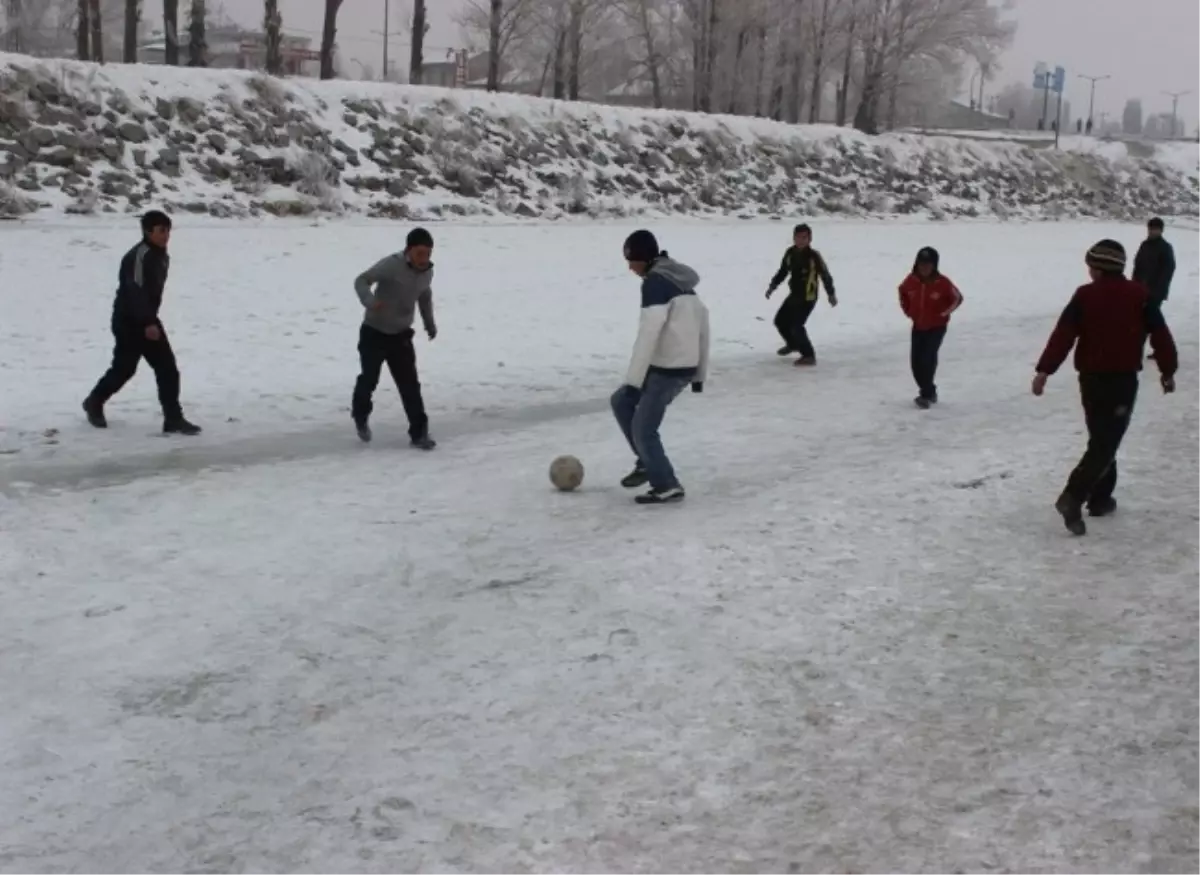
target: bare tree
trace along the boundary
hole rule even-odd
[[[102,20],[100,5],[100,0],[89,0],[90,4],[89,17],[91,44],[90,59],[100,64],[104,62],[104,54]]]
[[[90,32],[89,21],[91,14],[91,7],[90,0],[78,0],[78,17],[76,31],[77,58],[82,61],[90,61]]]
[[[320,51],[320,79],[327,80],[334,78],[335,74],[334,61],[336,43],[337,17],[343,0],[325,0],[322,36]]]
[[[138,36],[141,13],[141,5],[140,0],[125,0],[124,9],[123,58],[124,63],[136,63],[138,59]]]
[[[817,123],[820,118],[823,78],[828,58],[827,51],[832,24],[831,7],[831,0],[821,0],[819,13],[812,18],[812,31],[813,38],[812,75],[809,98],[809,107],[808,120],[809,124]]]
[[[429,29],[426,11],[426,0],[414,0],[412,16],[411,39],[410,73],[409,80],[411,84],[421,84],[423,77],[423,59],[424,39]]]
[[[163,0],[164,20],[164,36],[165,42],[164,63],[176,67],[179,63],[178,1],[178,0]]]
[[[207,67],[206,18],[206,0],[191,0],[189,11],[188,67]]]
[[[458,19],[460,25],[469,42],[476,46],[482,41],[487,47],[488,56],[487,89],[491,91],[500,91],[508,49],[519,42],[528,34],[535,5],[531,0],[466,0]]]
[[[268,74],[278,76],[283,74],[282,45],[282,18],[279,8],[278,0],[264,0],[265,67]]]
[[[21,0],[5,0],[4,6],[7,31],[5,46],[6,50],[16,53],[24,51],[25,16]]]
[[[659,44],[654,24],[657,17],[656,11],[653,7],[653,0],[616,0],[616,10],[632,28],[636,35],[636,39],[644,47],[644,58],[640,63],[650,84],[654,108],[663,108],[662,68],[664,61],[660,53]]]

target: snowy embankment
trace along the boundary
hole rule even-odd
[[[641,212],[754,216],[894,215],[1141,219],[1151,213],[1194,216],[1198,213],[1198,157],[1195,144],[1145,146],[1066,137],[1062,151],[1019,143],[899,133],[873,137],[830,126],[792,126],[759,119],[628,109],[501,95],[375,83],[280,80],[243,72],[77,63],[0,54],[0,166],[9,214],[47,209],[79,212],[138,210],[152,204],[220,216],[348,212],[386,217],[622,215]]]

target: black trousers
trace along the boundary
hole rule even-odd
[[[176,419],[182,416],[180,401],[180,376],[173,351],[164,328],[159,323],[160,339],[154,342],[146,338],[144,326],[114,321],[112,328],[114,336],[114,346],[111,365],[91,392],[90,399],[102,405],[114,395],[134,376],[141,360],[145,360],[153,370],[156,378],[159,399],[165,419]]]
[[[1081,374],[1079,379],[1082,402],[1088,434],[1088,442],[1084,455],[1070,475],[1065,492],[1080,503],[1106,500],[1111,497],[1117,482],[1116,455],[1128,427],[1139,387],[1137,373],[1122,374]]]
[[[806,323],[817,303],[816,299],[809,301],[805,300],[802,293],[794,292],[789,294],[778,310],[774,320],[775,327],[787,346],[804,357],[815,357],[815,352],[806,329]]]
[[[426,434],[428,422],[418,377],[414,344],[414,332],[410,329],[395,335],[386,334],[363,324],[360,331],[358,347],[361,369],[355,385],[352,402],[352,415],[356,421],[367,421],[373,409],[372,397],[378,383],[385,363],[397,387],[409,424],[409,437],[418,438]]]
[[[946,327],[921,330],[914,328],[912,332],[910,358],[912,374],[920,392],[920,397],[931,400],[937,398],[937,388],[934,380],[938,364],[938,355],[946,333]]]

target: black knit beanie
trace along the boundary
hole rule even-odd
[[[916,273],[918,266],[923,263],[932,265],[935,274],[939,271],[940,257],[939,253],[935,248],[926,246],[919,250],[914,261],[913,272]]]
[[[420,246],[432,248],[434,244],[432,236],[426,229],[418,227],[411,230],[406,237],[406,249]]]
[[[1106,273],[1122,274],[1126,264],[1126,253],[1124,248],[1119,242],[1109,239],[1104,239],[1097,243],[1088,250],[1084,261],[1088,266]]]
[[[652,232],[643,229],[633,232],[626,240],[624,246],[624,256],[626,261],[650,263],[660,255],[658,243]]]

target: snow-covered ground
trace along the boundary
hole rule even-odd
[[[384,380],[377,397],[376,444],[358,446],[347,418],[358,317],[352,277],[401,240],[404,227],[376,223],[225,225],[179,223],[164,315],[183,369],[186,410],[207,429],[196,441],[162,439],[148,368],[110,405],[108,433],[83,425],[77,405],[108,361],[107,321],[118,256],[135,241],[127,227],[74,223],[0,227],[0,581],[0,869],[7,871],[623,871],[1195,871],[1197,867],[1197,239],[1194,230],[1171,232],[1181,270],[1166,312],[1181,346],[1180,392],[1164,397],[1148,374],[1122,457],[1121,511],[1072,540],[1049,506],[1084,442],[1070,367],[1036,400],[1027,391],[1033,363],[1062,305],[1083,276],[1083,250],[1102,235],[1137,245],[1137,227],[820,222],[815,241],[832,265],[842,306],[818,308],[811,325],[821,365],[803,373],[779,360],[764,289],[790,236],[782,223],[679,221],[655,226],[670,254],[699,269],[715,332],[711,384],[672,408],[664,435],[690,496],[679,508],[637,509],[615,483],[631,462],[606,411],[636,329],[637,288],[619,256],[628,223],[434,226],[439,338],[418,348],[439,450],[428,456],[406,450],[400,402]],[[895,289],[918,247],[930,244],[967,298],[943,349],[939,407],[917,412]],[[545,469],[563,451],[582,457],[588,477],[578,494],[553,493]]]

